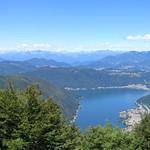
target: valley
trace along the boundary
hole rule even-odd
[[[53,98],[55,102],[59,105],[63,113],[65,118],[70,121],[75,121],[81,128],[88,127],[88,125],[95,125],[99,124],[104,125],[107,119],[113,124],[120,127],[124,127],[121,123],[117,123],[116,119],[111,118],[118,118],[120,111],[134,107],[136,100],[149,93],[150,87],[150,72],[148,66],[148,62],[149,52],[133,52],[119,53],[119,54],[108,51],[97,52],[88,54],[70,54],[61,54],[57,53],[55,54],[44,52],[38,51],[36,52],[15,54],[11,53],[6,58],[6,55],[0,55],[1,60],[0,63],[0,88],[6,88],[10,81],[16,89],[24,89],[28,86],[32,84],[37,85],[40,89],[42,93],[45,97],[49,96]],[[120,108],[116,108],[118,110],[113,117],[108,114],[109,110],[106,106],[105,111],[101,111],[104,105],[108,106],[111,105],[107,102],[107,94],[105,99],[102,95],[106,93],[111,96],[108,99],[113,104],[116,100]],[[93,115],[97,117],[95,119],[97,123],[90,123],[90,119],[83,115],[82,117],[82,111],[89,111],[85,114],[90,114],[90,109],[97,109]],[[128,97],[122,98],[125,92],[131,98],[133,93],[133,98],[130,105],[127,105]],[[97,94],[96,102],[93,106],[89,103],[94,102],[94,98],[87,98],[87,94],[90,97],[94,92],[96,96]],[[86,120],[87,124],[85,125],[80,124],[81,120]],[[139,66],[135,60],[130,58],[133,57],[140,62]],[[109,115],[101,117],[101,113],[107,114]],[[89,55],[96,56],[90,59]],[[68,61],[61,62],[67,58]],[[110,111],[112,114],[115,108]],[[148,99],[145,103],[149,102],[149,97]],[[71,58],[74,62],[69,61]],[[87,105],[91,106],[91,108],[86,106]],[[21,58],[24,56],[24,59]],[[132,67],[128,67],[132,65]],[[118,91],[120,91],[120,95]],[[99,110],[100,112],[96,112]],[[120,100],[125,99],[122,101]]]

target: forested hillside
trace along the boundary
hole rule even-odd
[[[76,110],[78,107],[78,103],[79,103],[77,99],[76,99],[70,94],[68,92],[61,89],[53,85],[49,82],[47,82],[43,80],[38,80],[33,78],[20,76],[0,76],[0,89],[5,89],[8,85],[10,82],[13,85],[16,90],[23,90],[27,88],[28,86],[32,84],[38,86],[41,91],[43,95],[45,98],[50,96],[51,97],[52,97],[55,102],[60,106],[61,110],[66,118],[67,119],[72,119],[76,112]]]
[[[120,86],[126,86],[130,84],[141,84],[150,83],[150,74],[149,72],[139,71],[116,70],[98,70],[82,68],[57,68],[43,67],[30,72],[24,73],[24,75],[32,77],[37,77],[35,78],[43,79],[49,82],[49,81],[56,85],[61,87],[84,88],[89,88],[103,86],[101,87]]]
[[[1,62],[0,63],[0,75],[6,75],[17,74],[25,72],[34,70],[35,68],[36,67],[28,63],[21,61],[3,61]]]

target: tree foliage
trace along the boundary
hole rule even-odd
[[[142,120],[140,124],[136,126],[138,127],[135,128],[135,138],[136,136],[135,141],[136,149],[141,150],[149,150],[150,148],[150,114],[148,115],[146,115]]]
[[[78,134],[78,130],[73,126],[66,124],[63,120],[58,106],[53,102],[51,98],[44,100],[41,96],[39,90],[32,86],[28,88],[23,92],[17,93],[11,87],[4,91],[0,91],[0,149],[8,149],[13,150],[20,149],[39,150],[48,149],[52,150],[57,149],[71,149],[75,146],[74,141]]]
[[[81,147],[81,149],[88,150],[133,150],[132,140],[133,138],[132,134],[127,133],[122,131],[122,130],[118,128],[113,128],[108,123],[105,127],[97,126],[98,127],[89,128],[83,135],[83,141]]]

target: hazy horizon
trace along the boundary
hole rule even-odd
[[[23,53],[34,52],[39,53],[37,52],[42,52],[57,53],[61,53],[59,54],[63,53],[66,54],[64,53],[68,54],[66,53],[70,54],[69,53],[75,54],[73,53],[82,53],[80,54],[84,53],[82,54],[86,53],[90,53],[103,52],[112,52],[116,53],[114,52],[118,53],[133,52],[150,52],[150,50],[114,50],[108,49],[104,50],[106,49],[102,50],[85,50],[73,51],[65,50],[61,51],[60,49],[60,51],[50,50],[41,50],[43,49],[39,50],[41,49],[29,50],[20,50],[22,49],[18,50],[20,49],[16,50],[14,49],[12,50],[0,50],[0,54],[5,53]]]

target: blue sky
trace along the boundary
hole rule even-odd
[[[40,49],[44,50],[61,51],[76,51],[85,50],[85,51],[110,49],[115,50],[150,50],[150,1],[148,0],[0,0],[0,51],[13,50],[33,50]]]

